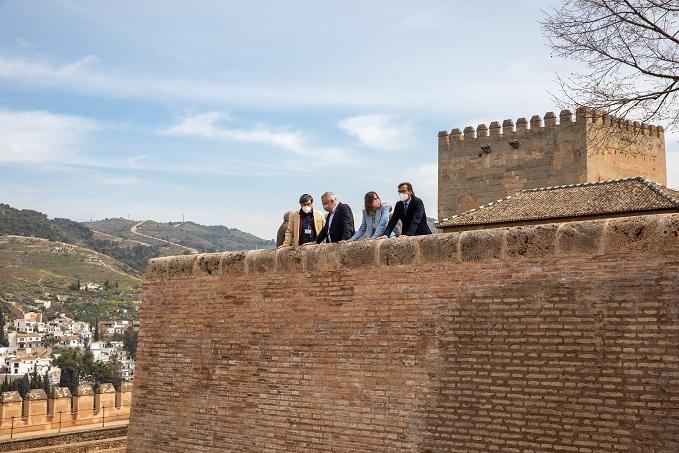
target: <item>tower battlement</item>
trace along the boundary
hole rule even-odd
[[[511,119],[446,131],[438,132],[439,178],[439,218],[447,217],[526,189],[549,186],[590,182],[638,176],[643,176],[662,185],[666,185],[666,172],[664,131],[662,127],[621,119],[588,107],[580,107],[574,113],[570,110],[562,110],[558,116],[553,112],[548,112],[543,116],[520,117],[515,122]]]
[[[581,107],[574,113],[570,110],[562,110],[558,116],[553,112],[547,112],[544,116],[534,115],[528,120],[524,117],[518,118],[515,124],[512,119],[506,119],[501,123],[495,120],[488,125],[480,124],[475,127],[467,126],[462,130],[458,128],[453,129],[449,132],[444,130],[438,133],[439,143],[446,143],[454,145],[458,142],[471,140],[480,143],[484,143],[490,139],[497,138],[505,139],[518,137],[525,138],[533,135],[548,133],[555,128],[571,128],[576,125],[585,124],[604,126],[613,131],[619,131],[630,132],[638,135],[652,137],[664,137],[664,128],[660,126],[649,125],[636,121],[632,121],[614,117],[587,107]]]

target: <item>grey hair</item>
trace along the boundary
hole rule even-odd
[[[336,201],[336,196],[331,192],[326,192],[320,197],[322,198],[326,198],[326,197],[331,199],[332,200]]]

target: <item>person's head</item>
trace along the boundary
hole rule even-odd
[[[325,211],[330,212],[334,209],[337,204],[336,198],[334,194],[331,192],[325,192],[321,197],[321,201],[324,209]]]
[[[286,222],[284,221],[289,221],[290,212],[288,211],[286,211],[283,216],[283,221]]]
[[[372,214],[378,209],[379,209],[381,205],[381,201],[378,194],[373,191],[369,191],[371,192],[366,193],[364,199],[364,205],[367,212]]]
[[[313,197],[308,194],[304,194],[300,197],[299,201],[301,208],[302,211],[307,214],[313,211]]]
[[[411,183],[407,182],[403,182],[398,185],[398,191],[400,199],[405,202],[415,195]]]

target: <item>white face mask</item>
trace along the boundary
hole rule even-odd
[[[401,201],[405,202],[406,201],[410,198],[408,194],[404,193],[399,193],[399,198],[400,196]]]
[[[310,206],[303,206],[302,209],[303,212],[307,214],[311,212],[312,211],[312,207]]]

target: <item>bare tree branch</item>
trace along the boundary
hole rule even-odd
[[[542,25],[545,34],[555,55],[584,63],[588,72],[572,74],[567,78],[558,78],[562,93],[555,98],[561,105],[587,105],[618,116],[634,116],[663,125],[670,129],[679,129],[679,0],[563,0],[561,6],[546,12]]]

